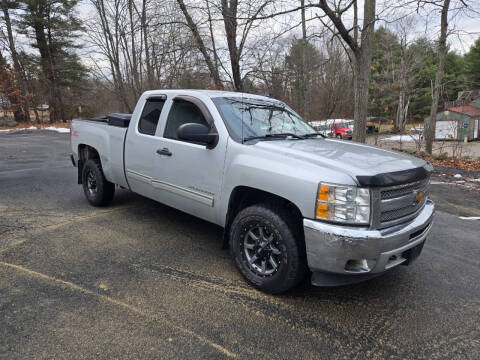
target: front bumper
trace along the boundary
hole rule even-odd
[[[358,278],[368,278],[386,271],[403,263],[408,263],[414,259],[411,255],[413,250],[420,250],[431,228],[434,215],[434,204],[429,199],[422,210],[416,218],[406,223],[379,230],[372,230],[331,224],[304,218],[304,228],[308,266],[313,273],[319,272]]]

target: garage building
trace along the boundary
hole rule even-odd
[[[435,140],[453,140],[464,141],[466,137],[468,141],[480,139],[480,99],[477,99],[466,105],[451,107],[437,114],[436,123]],[[425,120],[426,128],[428,128],[429,118],[428,116]]]

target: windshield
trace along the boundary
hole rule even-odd
[[[338,129],[343,129],[348,128],[348,124],[344,124],[342,123],[338,124],[338,123],[334,125],[336,126],[335,127]]]
[[[212,99],[216,105],[229,130],[231,136],[236,140],[242,142],[246,139],[254,137],[260,137],[288,133],[300,136],[315,133],[315,131],[312,127],[302,120],[300,116],[279,101],[237,97],[221,97]]]

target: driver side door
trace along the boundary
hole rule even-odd
[[[182,125],[188,123],[197,123],[207,125],[212,131],[216,131],[214,121],[207,107],[199,99],[188,96],[178,96],[172,100],[162,135],[158,134],[158,146],[154,162],[152,184],[157,199],[163,203],[188,213],[212,222],[217,222],[216,214],[219,203],[220,190],[222,182],[222,177],[226,153],[226,138],[220,136],[217,144],[212,148],[208,149],[206,145],[179,139],[178,134],[178,128]]]

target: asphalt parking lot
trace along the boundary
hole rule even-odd
[[[432,186],[432,196],[437,202],[439,210],[433,230],[419,259],[411,266],[397,268],[383,276],[364,283],[336,288],[317,288],[305,285],[287,295],[269,296],[250,288],[236,271],[227,251],[221,249],[219,242],[221,231],[215,226],[124,190],[118,190],[113,204],[105,208],[92,208],[84,198],[81,186],[76,184],[76,170],[69,164],[69,135],[38,131],[0,134],[0,359],[79,359],[104,358],[201,359],[206,358],[275,359],[383,359],[387,358],[436,359],[480,359],[480,220],[462,220],[458,216],[480,216],[480,196],[460,190],[452,185],[436,184]]]

